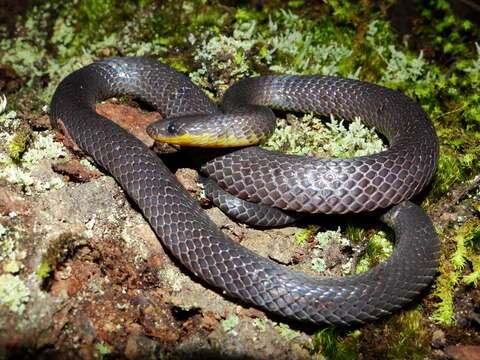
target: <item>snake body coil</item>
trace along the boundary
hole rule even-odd
[[[220,114],[218,108],[182,74],[161,63],[142,58],[113,58],[89,65],[71,74],[61,82],[52,99],[51,114],[53,126],[64,129],[79,147],[89,154],[114,177],[137,204],[165,246],[191,271],[206,281],[245,301],[286,317],[317,323],[348,324],[370,321],[390,313],[413,299],[431,280],[437,268],[439,245],[434,229],[427,215],[416,205],[404,201],[420,191],[431,178],[438,158],[438,144],[434,130],[427,116],[416,103],[399,93],[382,87],[353,80],[329,77],[261,77],[239,82],[225,95],[225,109],[246,103],[335,114],[345,117],[359,116],[387,136],[391,146],[388,151],[368,157],[321,160],[269,153],[252,146],[213,160],[203,167],[222,187],[242,198],[296,211],[338,213],[371,210],[399,203],[384,215],[384,220],[392,225],[397,236],[395,252],[387,261],[360,275],[337,278],[316,278],[291,271],[257,255],[226,237],[212,222],[156,155],[133,136],[109,120],[97,114],[93,109],[95,102],[120,94],[131,94],[153,105],[167,118],[195,114]]]

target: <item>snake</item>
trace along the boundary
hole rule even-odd
[[[112,175],[138,207],[168,252],[199,280],[211,285],[233,300],[256,307],[287,320],[319,324],[355,325],[373,321],[390,314],[416,298],[431,282],[437,271],[440,247],[432,222],[423,209],[409,200],[428,184],[434,173],[439,154],[438,140],[431,121],[418,103],[398,91],[358,80],[327,76],[285,75],[267,75],[240,80],[228,89],[220,108],[182,73],[161,62],[142,57],[116,57],[92,63],[71,73],[60,82],[51,100],[50,115],[52,126],[67,136],[105,171]],[[107,98],[126,94],[130,95],[155,107],[166,119],[233,115],[241,118],[251,110],[269,113],[264,107],[328,114],[346,118],[360,117],[367,125],[372,126],[387,138],[390,148],[377,154],[346,159],[320,159],[269,152],[256,146],[247,146],[210,160],[200,168],[222,188],[242,199],[297,212],[322,213],[337,213],[378,211],[382,220],[394,229],[395,249],[389,258],[363,273],[337,277],[318,277],[295,271],[258,255],[228,237],[217,227],[198,203],[180,184],[158,155],[127,131],[110,120],[96,113],[95,104]],[[238,110],[245,105],[247,110]]]

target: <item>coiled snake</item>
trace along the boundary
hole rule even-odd
[[[406,200],[419,192],[430,180],[435,169],[438,156],[438,143],[432,124],[419,105],[399,92],[365,82],[333,77],[311,76],[269,76],[243,80],[232,86],[225,95],[224,110],[235,112],[237,105],[250,104],[336,115],[348,118],[359,116],[386,136],[390,144],[390,150],[370,156],[348,159],[316,159],[271,153],[256,147],[248,147],[214,159],[203,166],[202,170],[216,180],[222,188],[244,199],[286,209],[305,212],[340,213],[372,210],[396,204],[382,217],[395,229],[396,245],[393,255],[383,263],[362,274],[337,278],[315,278],[289,270],[257,255],[225,236],[212,222],[197,203],[177,181],[158,156],[125,130],[95,112],[93,107],[96,102],[120,94],[131,94],[153,105],[167,118],[196,114],[223,114],[185,75],[161,63],[138,57],[112,58],[91,64],[72,73],[61,82],[51,101],[51,117],[53,125],[66,131],[76,144],[112,175],[138,206],[166,248],[194,274],[231,295],[269,311],[293,319],[318,323],[341,324],[364,323],[388,314],[410,301],[432,280],[438,264],[439,244],[431,221],[422,209]]]

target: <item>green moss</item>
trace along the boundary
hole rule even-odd
[[[10,142],[9,141],[8,147],[10,158],[16,163],[20,162],[21,158],[23,154],[27,149],[29,142],[30,142],[32,133],[30,128],[26,126],[19,128],[15,134]]]
[[[67,153],[65,147],[61,143],[54,140],[54,134],[48,131],[42,132],[32,132],[31,128],[23,122],[13,110],[6,114],[0,115],[0,148],[5,144],[3,148],[4,152],[0,153],[0,162],[3,166],[0,169],[0,178],[5,180],[10,183],[20,186],[26,194],[30,195],[36,191],[45,191],[54,188],[60,188],[65,186],[61,176],[52,173],[51,179],[40,179],[33,175],[38,166],[42,166],[41,161],[45,159],[52,159],[67,158]]]
[[[358,346],[355,339],[362,333],[358,330],[351,332],[346,332],[345,330],[334,327],[326,328],[318,332],[314,337],[314,344],[317,351],[328,358],[334,360],[345,360],[356,359],[359,352]]]
[[[46,159],[51,159],[66,158],[67,154],[66,150],[62,143],[55,141],[53,133],[49,132],[44,132],[42,133],[35,133],[33,136],[32,143],[28,151],[24,155],[22,159],[23,165],[28,168],[32,168],[36,166],[41,160]]]
[[[52,264],[49,263],[43,260],[37,270],[37,276],[42,280],[44,280],[48,278],[54,269],[52,265]]]
[[[412,309],[414,310],[405,311],[393,319],[393,323],[389,326],[394,329],[400,331],[393,331],[389,334],[388,341],[388,358],[393,359],[403,359],[407,357],[411,359],[425,359],[425,357],[430,351],[429,336],[425,320],[422,313],[419,309]]]
[[[435,306],[436,310],[434,312],[433,317],[438,323],[450,325],[454,323],[455,316],[454,307],[454,291],[458,281],[458,276],[454,270],[451,267],[445,256],[441,256],[440,260],[439,275],[435,280],[436,289],[433,295],[440,300]]]
[[[429,334],[425,318],[419,309],[411,309],[413,310],[403,311],[399,314],[393,317],[389,323],[388,327],[395,331],[384,331],[385,341],[384,349],[388,359],[425,359],[426,355],[430,352]]]
[[[364,228],[351,223],[348,223],[345,228],[345,236],[349,239],[355,244],[357,244],[361,242],[364,238],[366,233]]]
[[[436,280],[436,289],[432,295],[441,300],[434,305],[436,309],[433,314],[433,317],[437,322],[445,324],[453,324],[455,320],[455,314],[454,291],[459,284],[478,286],[478,282],[480,278],[480,249],[479,245],[480,233],[480,219],[472,218],[466,222],[456,230],[456,235],[452,237],[453,250],[448,258],[445,252],[443,253],[440,262],[440,274]]]
[[[319,226],[311,225],[297,233],[295,236],[295,241],[298,246],[302,246],[305,245],[309,238],[313,236],[319,229]]]
[[[96,344],[95,345],[95,349],[96,349],[98,353],[98,357],[103,358],[103,357],[112,353],[111,346],[106,343],[102,341]]]
[[[345,230],[343,233],[340,227],[336,230],[318,231],[321,227],[317,226],[312,226],[300,232],[297,236],[301,236],[299,245],[305,244],[303,242],[310,238],[316,233],[312,256],[311,265],[312,270],[322,273],[326,269],[325,260],[319,257],[320,250],[325,249],[332,242],[336,242],[341,249],[350,248],[351,244],[357,244],[362,242],[365,237],[365,232],[364,228],[350,222],[345,226]],[[356,273],[362,273],[382,262],[392,254],[393,250],[393,243],[387,239],[387,234],[381,230],[373,233],[369,234],[369,242],[364,253],[358,260],[356,264]],[[350,273],[351,269],[351,261],[342,265],[342,273],[346,275]]]
[[[424,359],[430,350],[429,339],[429,334],[426,328],[426,321],[423,317],[419,309],[412,309],[393,316],[381,326],[373,329],[351,330],[336,327],[324,329],[315,334],[315,348],[318,353],[332,360],[354,359],[358,358],[359,353],[363,353],[368,354],[369,358],[382,359]]]
[[[429,34],[432,29],[440,35],[440,41],[445,41],[448,45],[436,48],[446,57],[454,53],[462,54],[461,58],[456,57],[447,71],[426,60],[422,52],[411,52],[404,44],[399,46],[397,40],[390,30],[389,22],[381,18],[369,23],[363,37],[358,37],[354,50],[354,56],[362,67],[361,75],[366,79],[397,89],[418,100],[433,119],[442,145],[440,163],[428,201],[434,201],[450,189],[453,184],[467,180],[479,171],[480,137],[478,130],[480,122],[480,101],[479,90],[480,46],[472,41],[469,45],[460,39],[468,34],[472,40],[480,36],[478,30],[458,21],[452,22],[453,15],[448,4],[439,8],[437,2],[430,1],[416,4],[425,19],[423,23],[429,25],[425,33]],[[433,22],[444,25],[430,26]],[[444,17],[436,17],[444,13]],[[451,51],[444,51],[447,47]]]
[[[48,283],[51,279],[51,275],[58,265],[70,257],[76,248],[84,246],[86,241],[83,237],[68,233],[63,233],[51,242],[49,246],[43,254],[41,258],[41,262],[36,270],[36,274],[43,282],[43,286],[44,288],[48,287]]]
[[[365,254],[359,259],[356,269],[356,273],[361,273],[366,271],[376,265],[380,263],[391,255],[393,251],[393,244],[388,240],[385,232],[381,231],[378,231],[370,236],[368,245],[365,250]]]
[[[424,20],[415,30],[413,36],[417,36],[430,44],[433,48],[432,50],[447,58],[462,58],[468,56],[470,50],[468,44],[463,40],[466,38],[478,38],[478,29],[469,21],[456,18],[448,1],[444,0],[432,0],[424,1],[416,0],[421,16]]]
[[[463,182],[467,180],[472,171],[470,162],[468,161],[469,157],[465,158],[461,153],[454,152],[449,149],[441,150],[437,171],[433,180],[431,198],[438,198],[449,191],[452,187],[455,184]]]

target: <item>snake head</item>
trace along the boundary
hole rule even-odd
[[[177,145],[203,147],[211,147],[220,148],[245,146],[255,144],[259,142],[258,136],[254,133],[245,135],[238,128],[241,124],[242,119],[238,120],[233,116],[221,114],[200,114],[196,115],[184,115],[180,117],[163,119],[148,125],[147,132],[155,141]]]
[[[185,139],[188,135],[188,133],[184,128],[184,121],[182,121],[182,118],[167,118],[155,122],[151,124],[147,127],[147,132],[150,137],[159,142],[174,144],[184,145]]]
[[[270,136],[275,127],[275,116],[271,109],[261,106],[253,105],[249,105],[233,109],[228,113],[196,114],[185,115],[164,119],[149,125],[147,132],[154,140],[175,145],[221,148],[229,148],[255,145],[264,141]]]
[[[222,135],[218,135],[218,128],[209,126],[209,118],[205,115],[184,115],[179,117],[163,119],[153,123],[147,127],[147,134],[156,141],[176,145],[203,147],[216,147],[217,137]]]

